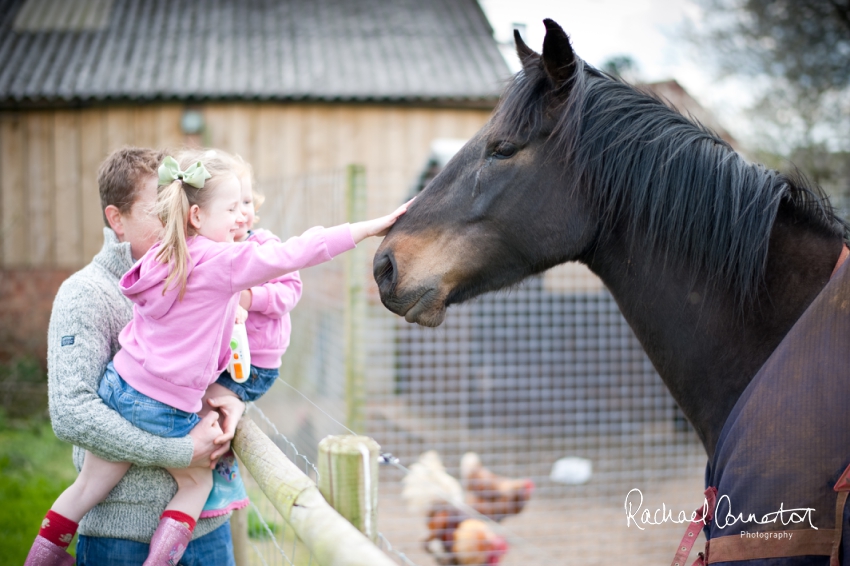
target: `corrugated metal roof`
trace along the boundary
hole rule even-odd
[[[0,103],[86,102],[102,100],[234,99],[376,101],[430,101],[438,103],[493,103],[510,73],[498,49],[485,15],[474,0],[112,0],[107,25],[99,30],[69,30],[15,29],[15,19],[28,0],[0,0]]]

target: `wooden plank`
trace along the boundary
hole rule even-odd
[[[435,110],[434,119],[434,138],[459,138],[461,133],[457,131],[456,115],[454,115],[454,111],[445,109]]]
[[[204,106],[204,115],[206,123],[207,141],[211,147],[218,148],[222,148],[229,147],[229,121],[230,117],[229,108],[230,105],[222,104],[209,104]]]
[[[14,267],[26,265],[29,254],[29,240],[27,228],[26,189],[24,182],[26,160],[25,159],[25,114],[21,112],[1,112],[0,117],[0,172],[0,190],[2,190],[2,254],[4,267]]]
[[[330,130],[333,134],[332,153],[329,163],[335,168],[341,168],[354,163],[362,163],[362,159],[359,159],[360,148],[358,141],[357,114],[359,110],[355,107],[347,105],[336,108],[331,118]]]
[[[238,154],[251,163],[255,162],[256,150],[256,134],[258,111],[258,105],[250,103],[230,104],[227,110],[227,120],[229,131],[229,138],[226,145],[220,148],[226,151]]]
[[[407,134],[408,138],[406,146],[407,151],[404,160],[411,167],[410,174],[412,177],[420,173],[430,153],[430,147],[433,140],[433,123],[431,119],[433,111],[428,109],[414,109],[409,112]]]
[[[309,213],[303,210],[305,203],[304,197],[309,196],[293,178],[302,166],[301,121],[303,105],[293,104],[274,104],[269,116],[275,122],[267,128],[258,123],[257,144],[257,155],[249,159],[254,168],[258,187],[266,197],[266,203],[260,213],[260,226],[281,232],[277,235],[283,238],[296,234],[287,231],[305,228],[300,224],[308,217]]]
[[[304,111],[301,137],[303,141],[304,152],[303,161],[303,169],[299,172],[312,171],[326,171],[330,168],[325,158],[325,148],[328,130],[327,111],[326,107],[317,105],[309,105]]]
[[[206,126],[205,144],[213,148],[218,148],[231,153],[237,153],[247,160],[252,152],[253,143],[252,138],[253,116],[255,112],[255,105],[243,103],[217,104],[206,105],[203,110]]]
[[[305,160],[305,149],[302,142],[304,126],[304,105],[289,104],[280,107],[281,117],[280,121],[281,129],[276,135],[278,142],[278,151],[279,163],[278,168],[274,173],[277,177],[291,178],[303,171]]]
[[[378,136],[373,143],[385,150],[372,158],[378,160],[371,168],[372,174],[367,173],[370,191],[370,199],[373,207],[370,211],[370,216],[374,216],[387,213],[397,206],[405,197],[412,182],[413,175],[405,175],[404,172],[410,168],[405,161],[406,153],[405,146],[407,142],[405,132],[407,125],[407,109],[392,108],[384,111],[382,117],[383,127],[377,132]]]
[[[160,149],[166,149],[172,153],[176,152],[183,144],[183,135],[180,126],[180,119],[182,115],[183,107],[179,104],[170,104],[166,105],[157,106],[155,115],[156,131],[153,147]]]
[[[134,109],[130,107],[108,107],[104,110],[106,118],[106,149],[108,154],[122,147],[137,145],[134,124]]]
[[[466,111],[461,122],[462,132],[461,137],[469,139],[484,126],[490,118],[491,113],[490,111]]]
[[[83,237],[81,199],[82,188],[79,119],[79,112],[75,110],[61,110],[55,112],[53,133],[54,157],[55,219],[55,264],[60,267],[74,268],[83,266]]]
[[[384,131],[388,126],[383,108],[367,107],[358,113],[357,127],[358,131],[357,135],[358,145],[362,152],[357,156],[359,161],[365,165],[367,177],[371,172],[376,173],[383,169],[385,162],[384,153],[386,148],[383,144]]]
[[[132,144],[139,147],[154,148],[158,148],[157,131],[157,122],[161,109],[159,106],[142,106],[132,109],[133,130],[134,134]]]
[[[237,151],[247,161],[252,164],[257,179],[272,179],[281,177],[280,156],[281,158],[280,137],[284,129],[282,109],[280,105],[266,103],[257,106],[254,110],[256,114],[256,124],[253,134],[253,147],[250,154],[243,154]]]
[[[82,222],[83,248],[83,262],[88,262],[101,248],[103,244],[102,230],[105,225],[102,212],[97,182],[97,172],[100,165],[108,154],[106,142],[106,121],[104,109],[87,109],[81,111],[79,118],[80,132],[80,150],[81,161],[80,176],[81,180],[80,201]]]
[[[30,238],[29,265],[41,267],[53,267],[55,263],[55,245],[54,196],[53,147],[53,113],[49,111],[34,111],[27,114],[26,159],[27,210],[28,215],[24,232]]]

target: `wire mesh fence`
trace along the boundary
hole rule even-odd
[[[248,550],[245,557],[249,566],[311,566],[315,563],[312,554],[306,546],[300,542],[294,530],[274,507],[271,502],[262,492],[249,470],[243,465],[243,476],[251,503],[247,511]],[[317,477],[315,465],[305,457],[289,439],[279,431],[272,421],[255,405],[249,404],[247,414],[288,458],[315,481]]]
[[[281,369],[281,380],[257,405],[305,463],[316,462],[318,442],[326,435],[352,431],[372,437],[399,462],[381,468],[378,513],[379,542],[397,563],[426,566],[438,563],[425,544],[430,534],[425,513],[411,511],[402,495],[404,477],[423,452],[436,450],[448,474],[459,479],[462,458],[468,451],[477,453],[482,464],[497,475],[531,479],[536,487],[523,511],[491,525],[510,545],[500,564],[601,564],[624,558],[637,565],[670,559],[685,526],[675,521],[681,511],[688,515],[701,504],[705,454],[695,435],[677,409],[606,289],[591,273],[579,265],[562,265],[509,291],[487,295],[469,304],[452,307],[443,326],[432,330],[413,326],[383,309],[371,276],[371,259],[379,242],[371,239],[334,261],[303,271],[304,296],[292,315],[293,335]],[[399,204],[405,179],[352,167],[343,170],[259,183],[267,195],[260,224],[284,238],[316,225],[331,225],[386,213]],[[644,508],[662,519],[653,525],[627,520],[630,501],[635,520]]]

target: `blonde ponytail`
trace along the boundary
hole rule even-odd
[[[181,179],[177,179],[159,186],[155,208],[156,213],[164,229],[160,248],[157,252],[155,259],[170,266],[169,274],[166,279],[163,294],[167,292],[173,281],[179,289],[179,299],[182,300],[186,290],[188,275],[188,263],[190,259],[186,238],[196,234],[189,222],[189,211],[193,205],[206,206],[219,183],[230,175],[236,176],[231,161],[209,150],[186,149],[178,153],[175,159],[180,169],[186,170],[191,166],[200,162],[208,174],[206,182],[197,187]]]
[[[186,290],[188,251],[186,240],[186,235],[190,205],[181,180],[175,180],[167,186],[161,187],[157,200],[156,213],[164,228],[161,246],[157,253],[156,258],[160,262],[170,264],[171,268],[163,289],[163,296],[167,291],[170,285],[174,280],[180,289],[179,296],[181,301]]]

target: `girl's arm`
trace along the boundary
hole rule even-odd
[[[302,291],[302,284],[300,274],[296,271],[241,292],[240,306],[250,312],[257,312],[271,318],[281,318],[296,306],[301,297]],[[280,242],[279,238],[267,230],[261,229],[252,233],[250,240],[262,244],[268,242]]]
[[[301,297],[302,291],[302,283],[298,272],[294,272],[259,286],[253,287],[248,291],[243,291],[243,297],[249,297],[244,303],[240,300],[240,304],[250,312],[257,312],[273,318],[280,318],[291,311],[297,304]]]
[[[334,257],[356,246],[348,224],[328,228],[318,227],[312,228],[300,236],[293,237],[282,243],[271,241],[260,244],[251,241],[244,243],[221,246],[219,259],[227,262],[219,273],[230,273],[230,293],[236,293],[265,283],[301,269],[329,261]]]
[[[48,330],[48,382],[49,406],[52,425],[57,437],[111,461],[127,461],[141,466],[186,467],[194,460],[195,444],[191,437],[175,438],[163,438],[138,429],[106,405],[96,393],[105,368],[112,356],[112,344],[116,345],[119,331],[111,305],[99,300],[102,290],[77,280],[71,280],[62,285],[55,299]]]
[[[351,231],[356,244],[368,237],[375,236],[384,236],[400,216],[404,214],[414,199],[410,199],[390,214],[371,220],[351,224]]]
[[[291,238],[284,243],[268,242],[261,245],[252,242],[224,247],[223,257],[228,261],[231,275],[231,293],[237,293],[289,273],[325,262],[342,253],[351,249],[359,242],[368,237],[383,235],[407,209],[412,200],[406,203],[390,214],[376,219],[328,228],[317,227],[309,230],[300,236]]]

